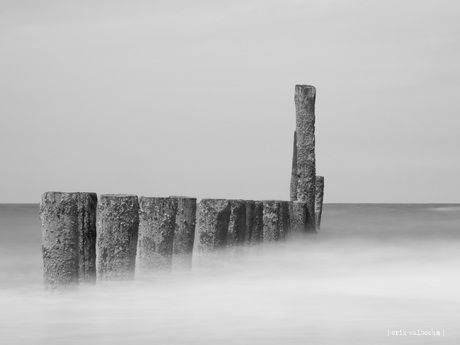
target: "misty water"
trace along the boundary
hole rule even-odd
[[[141,277],[132,282],[99,284],[95,286],[82,286],[76,291],[52,295],[44,290],[42,281],[41,232],[37,205],[0,205],[0,344],[300,344],[460,344],[460,205],[325,204],[321,231],[316,237],[284,243],[274,247],[248,247],[242,255],[210,266],[196,267],[190,272],[174,272],[169,275]],[[395,335],[399,331],[439,331],[442,335]]]

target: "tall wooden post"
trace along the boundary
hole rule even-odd
[[[308,85],[296,85],[295,90],[296,122],[297,158],[297,200],[306,203],[306,211],[308,215],[306,219],[305,232],[316,232],[315,213],[315,200],[316,178],[315,147],[315,107],[316,91],[315,87]]]

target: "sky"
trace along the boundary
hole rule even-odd
[[[295,128],[294,88],[297,83],[316,86],[316,173],[325,177],[325,203],[460,203],[460,2],[447,0],[321,0],[146,1],[142,0],[40,1],[0,0],[0,203],[37,203],[45,191],[88,191],[100,194],[125,193],[147,196],[185,195],[200,198],[289,199],[293,132]]]

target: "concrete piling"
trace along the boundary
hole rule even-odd
[[[320,228],[322,212],[323,203],[324,189],[324,177],[322,176],[317,176],[316,179],[316,190],[315,207],[315,211],[316,227],[318,231]]]
[[[192,267],[192,258],[194,243],[196,220],[197,200],[196,198],[182,197],[173,197],[177,199],[177,211],[175,219],[175,224],[173,244],[173,254],[172,261],[173,270],[190,270]]]
[[[201,262],[217,254],[226,247],[227,243],[228,228],[229,226],[231,209],[229,200],[219,199],[203,199],[198,203],[197,220],[197,228],[198,234],[197,253],[198,261]]]
[[[101,195],[97,209],[97,274],[99,280],[131,280],[134,278],[139,224],[139,210],[138,197],[134,195],[114,194]]]
[[[308,232],[315,231],[316,227],[315,218],[315,199],[316,177],[315,146],[315,109],[316,91],[315,87],[308,85],[296,85],[295,90],[296,123],[297,173],[297,200],[306,203],[306,210],[308,214],[306,221],[305,227]]]
[[[178,201],[174,198],[158,197],[141,197],[139,200],[139,236],[137,254],[137,272],[142,273],[161,272],[170,271],[172,267],[173,241],[176,223],[176,217]]]
[[[97,197],[96,193],[80,193],[46,192],[41,197],[39,212],[42,225],[42,250],[44,269],[44,282],[47,289],[53,290],[75,286],[78,283],[94,283],[96,279],[96,217]]]

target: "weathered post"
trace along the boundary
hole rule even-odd
[[[255,202],[251,200],[245,200],[244,203],[245,203],[246,217],[246,221],[245,240],[245,244],[248,245],[251,243],[252,234],[254,225],[254,220]]]
[[[292,165],[291,172],[290,193],[290,200],[293,201],[297,200],[297,150],[297,146],[296,131],[294,131],[293,148],[293,152]]]
[[[97,271],[99,280],[130,280],[134,279],[135,263],[137,248],[139,221],[139,211],[138,196],[132,195],[116,194],[118,195],[101,195],[97,210]]]
[[[280,241],[280,233],[283,226],[282,223],[281,206],[281,202],[273,200],[263,201],[263,240],[264,244],[271,242]]]
[[[227,238],[227,254],[231,256],[241,253],[243,249],[240,247],[245,243],[246,223],[246,206],[243,200],[229,200],[230,204],[230,217]]]
[[[173,244],[173,270],[190,270],[192,267],[192,258],[195,234],[196,218],[197,200],[196,198],[182,197],[175,197],[177,200],[177,211],[175,219],[175,224]]]
[[[305,202],[297,201],[292,201],[290,207],[290,216],[291,234],[293,235],[305,232],[305,224],[307,224],[308,214],[307,209],[307,205]]]
[[[251,244],[255,245],[256,244],[260,244],[263,240],[263,202],[261,201],[255,201],[254,204],[254,213],[252,230],[251,235]]]
[[[280,204],[280,240],[285,240],[288,235],[289,235],[290,229],[290,215],[289,202],[287,201],[281,201]]]
[[[47,289],[54,290],[62,288],[72,287],[78,283],[94,283],[96,279],[96,268],[95,264],[96,258],[96,217],[97,197],[96,193],[78,193],[46,192],[41,197],[39,212],[42,225],[42,249],[44,269],[44,282]]]
[[[306,219],[305,232],[316,232],[315,215],[315,199],[316,177],[315,148],[315,107],[316,91],[315,87],[308,85],[296,85],[295,90],[296,122],[297,160],[297,200],[306,203],[306,209],[308,216]]]
[[[317,176],[316,179],[316,188],[315,209],[316,227],[318,231],[320,228],[322,212],[323,205],[324,187],[324,177],[322,176]]]
[[[203,199],[198,203],[197,228],[198,232],[197,257],[200,263],[203,263],[216,258],[225,247],[227,243],[228,228],[230,220],[230,203],[228,200],[220,199]]]
[[[177,199],[173,198],[157,197],[140,197],[139,204],[139,236],[137,253],[138,257],[136,271],[139,273],[162,272],[171,270],[172,266],[173,241],[176,222],[177,204]]]

